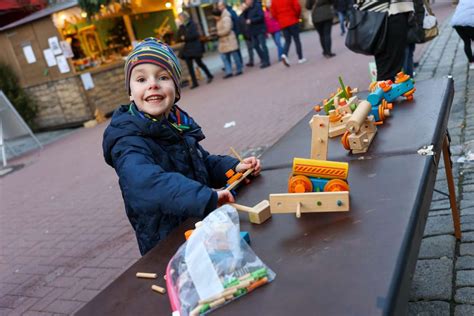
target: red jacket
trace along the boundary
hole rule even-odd
[[[272,15],[279,23],[281,28],[285,28],[289,26],[293,25],[299,22],[299,18],[301,13],[301,7],[298,0],[272,0],[272,2],[270,10]]]

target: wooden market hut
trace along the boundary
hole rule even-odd
[[[115,3],[101,9],[100,13],[90,19],[79,7],[77,0],[66,0],[43,9],[17,21],[0,28],[0,61],[9,65],[18,76],[22,86],[38,103],[39,111],[35,122],[40,129],[50,129],[78,125],[92,118],[96,108],[105,113],[111,113],[118,105],[130,102],[124,86],[124,75],[123,71],[124,59],[132,47],[133,42],[152,36],[159,37],[173,46],[174,42],[176,7],[177,3],[172,3],[173,0],[131,0],[128,9]]]

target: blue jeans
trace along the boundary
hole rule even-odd
[[[345,32],[345,18],[346,14],[345,11],[338,11],[337,13],[340,25],[341,30],[341,34],[344,34]]]
[[[265,33],[259,33],[261,34],[253,35],[251,37],[253,48],[257,51],[257,55],[258,53],[262,65],[269,65],[270,63],[269,55],[267,46],[266,45],[266,38]]]
[[[241,58],[240,58],[238,50],[230,52],[226,53],[221,53],[221,58],[224,64],[225,68],[225,73],[226,75],[230,75],[232,74],[232,70],[231,55],[236,67],[236,72],[241,74],[242,70],[242,65]]]
[[[281,60],[281,56],[283,53],[283,49],[281,43],[281,33],[282,32],[278,31],[272,34],[271,34],[277,48],[278,55],[278,59],[279,61]]]
[[[298,23],[295,24],[287,27],[283,29],[282,29],[285,40],[285,42],[283,50],[283,54],[287,55],[288,56],[289,49],[291,44],[291,39],[293,38],[295,42],[296,49],[298,57],[298,59],[302,59],[303,58],[302,47],[299,35],[299,27]]]
[[[246,45],[247,47],[249,60],[249,64],[254,64],[254,55],[252,43],[250,39],[245,39]]]
[[[405,73],[409,75],[411,77],[413,77],[413,73],[414,67],[413,57],[415,49],[415,43],[410,43],[412,44],[408,44],[405,50],[404,57],[404,63],[403,68]]]

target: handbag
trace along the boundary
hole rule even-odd
[[[363,11],[355,9],[349,14],[349,23],[347,35],[345,41],[345,46],[354,52],[366,55],[374,55],[382,51],[385,45],[385,41],[387,29],[387,13],[385,12]]]
[[[425,8],[425,16],[423,20],[424,38],[424,42],[430,41],[431,40],[435,38],[439,33],[438,25],[437,20],[427,0],[423,0]]]

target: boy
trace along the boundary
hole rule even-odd
[[[153,38],[147,38],[136,46],[126,59],[125,68],[126,87],[132,102],[128,105],[124,105],[115,111],[110,124],[104,132],[103,149],[106,162],[116,170],[125,205],[127,215],[136,233],[140,251],[143,256],[188,217],[203,217],[220,205],[234,201],[232,194],[226,190],[213,190],[224,186],[226,182],[225,172],[232,168],[239,173],[253,167],[257,176],[260,171],[260,161],[254,157],[245,158],[240,164],[234,157],[211,155],[198,144],[205,137],[199,125],[175,104],[180,98],[181,67],[173,51],[165,44]]]

